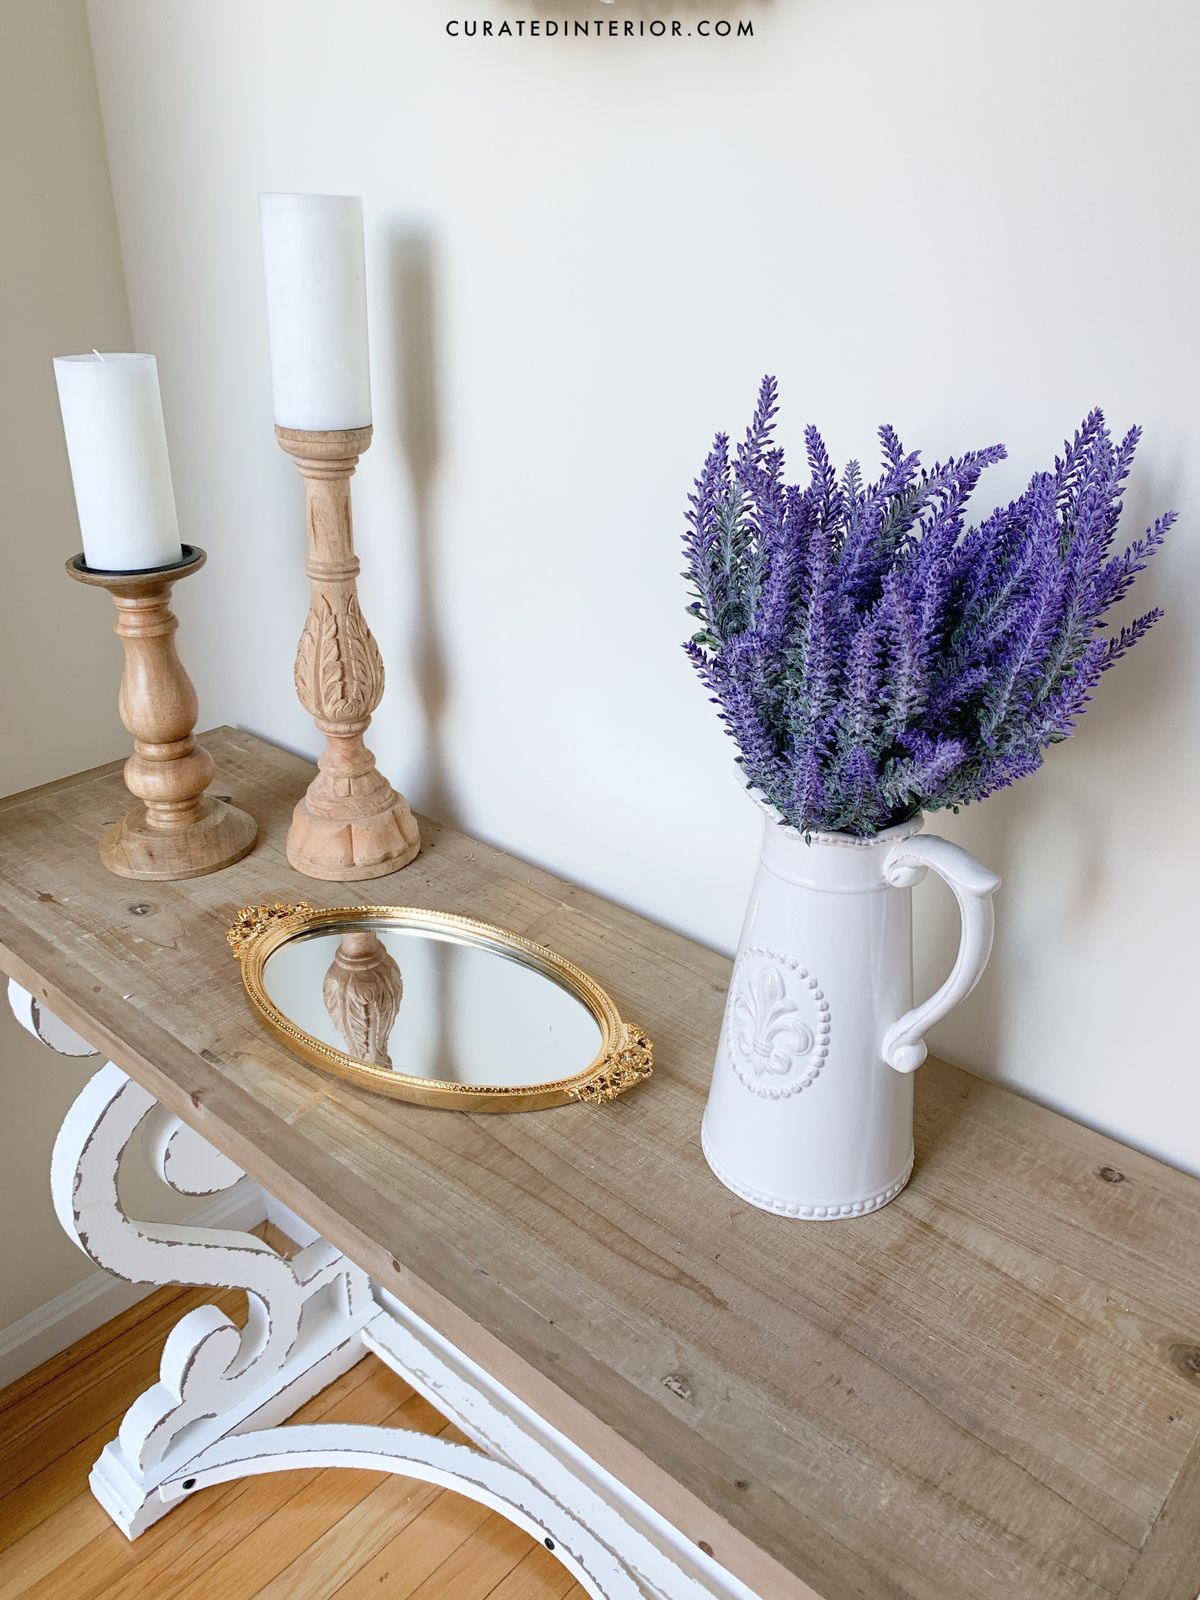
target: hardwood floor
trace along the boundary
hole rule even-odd
[[[170,1288],[155,1294],[0,1393],[0,1600],[309,1600],[362,1600],[367,1595],[395,1600],[586,1600],[585,1592],[541,1545],[498,1515],[457,1494],[391,1475],[341,1469],[284,1473],[219,1486],[194,1495],[131,1544],[110,1522],[87,1488],[87,1472],[132,1400],[154,1380],[162,1344],[173,1323],[196,1305],[212,1301],[237,1317],[239,1296]],[[462,1436],[408,1385],[369,1356],[298,1412],[295,1419],[403,1425],[454,1439]]]

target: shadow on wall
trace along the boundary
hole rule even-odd
[[[435,818],[451,820],[456,814],[447,779],[442,723],[447,694],[445,659],[441,643],[434,580],[433,494],[439,456],[434,247],[428,234],[409,228],[397,228],[389,241],[389,278],[394,298],[395,357],[392,365],[401,454],[408,466],[413,501],[414,547],[415,624],[412,651],[414,680],[425,727],[426,808]]]

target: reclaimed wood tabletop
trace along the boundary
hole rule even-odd
[[[711,1176],[699,1151],[699,1127],[730,968],[726,958],[494,848],[425,821],[423,854],[402,872],[363,884],[318,884],[291,871],[283,854],[287,822],[312,766],[244,731],[206,734],[224,793],[259,821],[255,852],[219,874],[179,883],[139,883],[112,877],[99,864],[97,837],[128,803],[117,763],[0,802],[0,967],[767,1600],[1194,1600],[1200,1590],[1200,1182],[955,1067],[932,1061],[918,1073],[916,1170],[907,1191],[878,1214],[834,1224],[796,1223],[743,1205]],[[315,905],[394,903],[468,914],[552,946],[589,972],[655,1043],[655,1076],[616,1103],[503,1116],[429,1110],[374,1096],[293,1059],[253,1017],[224,933],[241,905],[303,899]]]

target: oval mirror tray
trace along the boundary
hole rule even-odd
[[[370,1090],[422,1105],[473,1111],[524,1111],[580,1102],[599,1104],[614,1098],[652,1074],[652,1046],[640,1028],[622,1021],[612,1000],[601,987],[562,956],[510,932],[466,917],[412,908],[360,906],[318,910],[302,903],[244,908],[227,935],[252,1005],[267,1027],[302,1059]]]

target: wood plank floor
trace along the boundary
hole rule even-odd
[[[131,1544],[111,1523],[87,1489],[87,1472],[132,1400],[156,1378],[159,1353],[170,1327],[193,1306],[212,1301],[237,1318],[241,1297],[202,1290],[163,1289],[0,1393],[0,1600],[324,1600],[386,1595],[389,1600],[586,1600],[585,1592],[541,1545],[499,1516],[456,1494],[392,1475],[342,1469],[281,1473],[218,1486],[194,1495]],[[294,1419],[401,1425],[449,1438],[461,1438],[456,1429],[384,1365],[370,1355],[302,1409]]]

